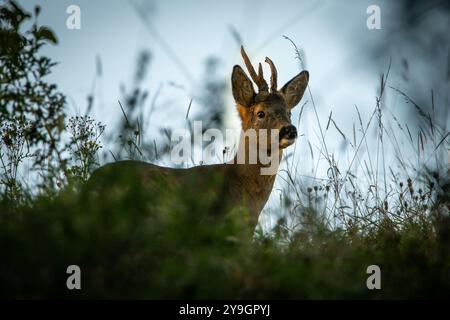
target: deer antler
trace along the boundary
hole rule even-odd
[[[270,87],[271,92],[276,92],[277,90],[277,71],[275,66],[273,62],[270,58],[266,57],[265,60],[265,62],[269,64],[271,71],[271,89]]]
[[[268,92],[268,85],[266,81],[264,80],[263,75],[262,66],[260,62],[259,66],[258,75],[256,73],[242,45],[241,48],[241,54],[245,63],[246,66],[249,72],[251,77],[258,87],[260,93],[261,92]]]

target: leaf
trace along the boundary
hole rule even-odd
[[[345,141],[347,141],[346,136],[344,134],[339,128],[335,122],[333,118],[332,120],[330,117],[331,121],[337,130],[341,135]]]
[[[47,40],[47,41],[57,45],[58,41],[53,31],[50,29],[46,27],[40,27],[36,33],[36,37],[39,39]]]

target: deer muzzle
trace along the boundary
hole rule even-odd
[[[295,126],[293,125],[289,125],[281,128],[280,133],[279,131],[280,147],[283,148],[287,147],[291,145],[292,145],[297,137],[297,130]]]

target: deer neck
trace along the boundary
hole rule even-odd
[[[268,164],[263,164],[260,160],[259,154],[256,158],[256,162],[251,160],[250,153],[248,144],[246,144],[245,148],[239,148],[234,158],[230,163],[236,164],[234,169],[238,174],[239,176],[251,178],[255,180],[262,181],[275,178],[282,158],[282,150],[276,150],[277,154],[273,156],[276,157],[275,161],[272,161]]]
[[[250,156],[250,147],[248,141],[244,146],[239,148],[234,158],[229,164],[229,175],[230,183],[233,187],[233,194],[240,200],[245,200],[247,203],[252,214],[256,216],[260,213],[268,199],[273,187],[277,171],[282,158],[282,150],[276,150],[276,156],[278,161],[272,162],[268,164],[263,164],[258,154],[256,163],[252,162]],[[263,174],[265,169],[270,174]],[[244,163],[241,159],[245,159]],[[268,169],[270,166],[270,172]]]

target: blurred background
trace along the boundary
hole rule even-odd
[[[179,299],[332,298],[384,299],[448,297],[450,290],[450,147],[449,115],[450,51],[449,44],[450,10],[448,1],[239,1],[113,1],[109,0],[71,1],[0,0],[0,258],[0,298],[162,298]],[[240,123],[231,93],[230,76],[234,64],[244,65],[238,50],[243,44],[254,65],[270,56],[278,68],[279,87],[306,68],[310,74],[310,83],[299,105],[293,110],[292,119],[300,134],[295,144],[286,149],[271,196],[260,217],[259,229],[249,224],[247,209],[223,201],[223,176],[186,177],[181,186],[162,177],[143,185],[131,170],[117,170],[97,181],[90,175],[102,164],[123,159],[135,159],[176,168],[225,162],[234,156],[234,146],[228,141],[196,142],[191,133],[196,120],[202,120],[203,129],[233,130],[238,136]],[[170,155],[179,143],[170,138],[176,129],[185,129],[195,153],[179,164]],[[80,266],[83,290],[71,290],[68,266]],[[381,269],[381,285],[374,285],[368,266]]]
[[[418,154],[417,135],[422,130],[419,110],[431,116],[443,135],[449,130],[450,38],[450,6],[448,1],[411,2],[407,1],[289,1],[250,0],[246,1],[177,1],[61,0],[55,1],[21,0],[20,4],[30,12],[38,3],[43,9],[38,22],[55,30],[59,45],[45,47],[44,53],[58,63],[49,77],[68,98],[68,115],[89,115],[106,125],[102,163],[113,161],[113,147],[120,138],[114,132],[124,118],[118,100],[131,118],[134,113],[142,129],[143,150],[147,147],[149,156],[141,156],[146,160],[170,166],[170,159],[155,156],[155,152],[173,129],[187,127],[186,118],[206,120],[206,127],[224,128],[239,128],[240,124],[231,94],[230,77],[233,64],[243,64],[238,48],[243,44],[255,65],[267,56],[274,61],[278,69],[280,86],[305,68],[310,72],[310,87],[298,107],[293,110],[293,122],[297,124],[300,136],[296,145],[287,151],[287,159],[296,165],[295,176],[305,189],[328,175],[329,164],[321,155],[326,141],[327,154],[332,154],[335,161],[344,167],[353,161],[348,152],[360,120],[356,108],[360,113],[362,123],[367,123],[374,111],[381,87],[382,74],[387,83],[381,104],[384,120],[395,126],[408,125],[408,134],[400,135],[394,147],[383,149],[384,162],[405,171],[410,169],[394,163],[400,153],[407,159]],[[448,150],[442,149],[431,159],[423,157],[421,165],[433,168],[449,164]],[[375,127],[367,132],[369,142],[358,147],[358,156],[363,157],[376,147],[380,133]],[[71,13],[65,12],[70,5],[77,5],[81,11],[81,29],[70,30],[65,24]],[[371,14],[366,11],[371,4],[380,7],[381,29],[369,29],[366,23]],[[217,145],[219,157],[205,161],[209,163],[221,162],[223,145]],[[266,219],[270,226],[274,214],[268,204]],[[277,187],[270,202],[278,201]],[[199,163],[202,159],[193,159],[187,166]],[[279,178],[276,184],[282,184],[284,180]],[[356,176],[359,168],[352,168]]]

